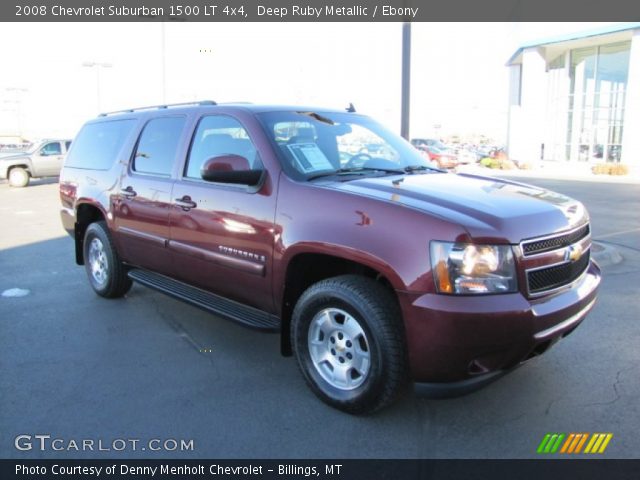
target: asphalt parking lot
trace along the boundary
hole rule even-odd
[[[250,331],[137,285],[123,300],[107,300],[97,297],[86,282],[84,269],[74,265],[72,241],[63,231],[58,216],[57,183],[38,180],[26,189],[14,189],[0,183],[0,293],[15,288],[29,290],[26,296],[0,298],[0,458],[451,458],[536,458],[536,448],[546,432],[611,432],[614,436],[605,454],[606,458],[637,458],[640,435],[640,327],[638,321],[640,267],[640,185],[530,179],[530,183],[546,186],[584,201],[591,212],[594,238],[617,249],[624,260],[603,266],[604,276],[598,304],[582,326],[550,351],[481,391],[460,398],[437,400],[418,398],[410,392],[392,407],[370,417],[353,417],[324,406],[306,387],[293,359],[280,357],[278,337]],[[193,451],[141,450],[108,451],[40,450],[36,442],[31,450],[16,450],[13,439],[20,435],[44,434],[67,441],[91,439],[112,447],[114,439],[140,439],[139,447],[150,439],[193,440]]]

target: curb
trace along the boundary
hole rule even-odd
[[[463,173],[500,178],[506,177],[513,180],[526,182],[527,179],[545,179],[571,181],[590,182],[617,184],[631,184],[636,185],[640,184],[640,175],[636,174],[632,174],[620,176],[602,175],[595,175],[589,173],[558,169],[542,169],[520,170],[516,169],[510,170],[499,170],[480,167],[476,165],[463,165],[456,169],[456,173]]]
[[[608,244],[601,243],[593,240],[591,251],[592,258],[597,262],[599,266],[604,267],[602,266],[614,265],[622,262],[623,258],[622,256],[615,247]]]

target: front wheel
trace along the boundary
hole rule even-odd
[[[390,291],[372,279],[351,275],[346,275],[318,282],[302,294],[294,309],[291,326],[291,335],[298,364],[309,386],[320,399],[331,406],[350,413],[371,413],[391,403],[405,386],[408,375],[405,340],[400,311]]]
[[[108,298],[116,298],[125,295],[131,287],[132,283],[127,274],[126,270],[117,253],[105,222],[94,222],[87,228],[84,238],[84,264],[92,288],[98,295]]]
[[[14,167],[9,171],[8,181],[10,186],[19,188],[22,187],[26,187],[29,183],[30,179],[30,175],[24,168],[18,167]]]

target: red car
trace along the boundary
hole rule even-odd
[[[460,393],[481,386],[543,352],[574,330],[593,307],[600,279],[600,268],[590,259],[591,229],[587,212],[580,203],[566,196],[523,184],[476,176],[446,174],[434,168],[407,142],[368,117],[356,113],[298,107],[203,103],[192,105],[162,106],[106,114],[85,124],[72,145],[60,178],[62,224],[74,240],[76,264],[84,265],[90,285],[98,295],[109,298],[123,297],[134,281],[251,328],[279,333],[282,354],[295,356],[307,384],[324,402],[350,413],[371,412],[390,404],[410,381],[428,392]],[[381,146],[366,153],[358,150],[373,139]]]
[[[426,145],[414,145],[416,149],[423,153],[424,156],[429,158],[434,164],[443,169],[451,169],[457,167],[459,162],[456,155],[449,151],[440,149],[434,146]]]

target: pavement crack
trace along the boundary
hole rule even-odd
[[[215,367],[217,373],[217,365],[214,363],[212,358],[206,352],[211,350],[199,344],[189,333],[183,326],[164,310],[161,307],[156,297],[151,295],[151,300],[153,304],[156,314],[169,325],[170,328],[183,340],[201,355],[205,356],[210,364]]]
[[[549,415],[549,413],[553,404],[559,400],[558,398],[555,398],[551,400],[548,403],[544,413],[545,415]]]
[[[619,390],[619,386],[621,383],[620,377],[622,373],[633,369],[635,367],[628,367],[617,371],[615,378],[615,380],[612,385],[612,388],[614,392],[615,398],[612,400],[605,402],[596,402],[584,404],[579,405],[583,407],[596,406],[602,406],[611,405],[615,403],[620,400],[622,396]]]
[[[474,430],[474,432],[481,432],[485,431],[489,427],[500,427],[517,421],[521,419],[531,412],[527,411],[511,417],[501,417],[491,421],[485,422],[479,425]]]

